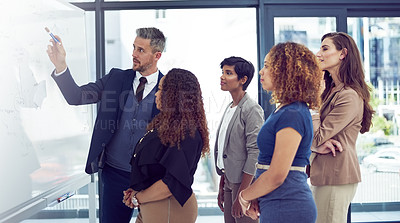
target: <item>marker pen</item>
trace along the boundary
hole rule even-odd
[[[53,39],[53,40],[59,44],[60,46],[61,44],[61,42],[52,34],[54,33],[51,33],[49,29],[46,27],[45,28],[45,29]]]
[[[71,197],[76,193],[72,192],[69,192],[64,194],[60,197],[58,198],[57,199],[58,204],[59,203]]]

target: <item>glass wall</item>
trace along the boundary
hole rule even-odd
[[[336,30],[336,19],[333,17],[274,17],[274,30],[275,44],[280,42],[291,41],[303,44],[309,48],[312,52],[317,53],[319,50],[321,41],[320,40],[323,34],[326,33],[331,32]]]
[[[143,10],[105,11],[106,72],[115,67],[129,70],[132,66],[132,59],[133,41],[136,36],[135,29],[142,27],[149,27],[153,26],[159,28],[167,38],[166,47],[158,64],[160,71],[165,74],[171,69],[176,67],[191,70],[198,78],[202,89],[210,136],[210,143],[212,150],[214,144],[216,131],[220,120],[227,105],[232,100],[229,92],[220,91],[220,80],[221,72],[220,63],[224,58],[232,56],[239,56],[251,61],[255,66],[256,72],[252,81],[247,90],[248,94],[257,101],[258,83],[257,48],[256,10],[252,8],[242,9],[227,9],[222,9]],[[216,195],[219,179],[215,174],[212,153],[208,160],[203,160],[197,171],[193,187],[198,197],[212,195],[213,199],[205,206],[216,206]],[[203,205],[199,198],[199,206]]]
[[[373,125],[369,133],[364,134],[359,137],[357,150],[362,169],[362,183],[360,183],[353,203],[367,203],[388,202],[400,202],[400,138],[399,134],[400,120],[400,100],[399,96],[400,90],[400,17],[381,17],[375,18],[361,17],[348,19],[348,32],[355,40],[361,52],[367,81],[369,81],[373,89],[372,100],[372,104],[376,113],[373,119]]]
[[[86,48],[88,57],[89,65],[88,64],[90,74],[92,80],[96,80],[96,43],[95,38],[96,40],[95,26],[93,25],[95,22],[95,12],[91,11],[86,11],[85,14],[86,30],[87,44],[86,42],[87,50]]]

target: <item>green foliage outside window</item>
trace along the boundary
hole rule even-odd
[[[394,126],[393,122],[388,120],[384,117],[377,114],[378,108],[379,105],[384,103],[377,96],[376,90],[370,83],[369,85],[372,90],[371,95],[371,102],[370,100],[371,105],[376,113],[373,115],[372,122],[372,126],[370,130],[373,134],[381,130],[383,131],[386,136],[390,135]]]

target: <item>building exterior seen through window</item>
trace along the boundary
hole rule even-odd
[[[363,182],[359,185],[356,196],[353,202],[362,203],[391,202],[400,202],[400,160],[399,156],[400,152],[400,138],[399,134],[400,120],[400,24],[400,18],[396,17],[387,18],[364,18],[348,18],[348,32],[355,40],[361,52],[366,76],[373,90],[372,97],[372,104],[376,113],[373,119],[373,125],[369,133],[364,134],[359,136],[357,151],[362,169],[362,178]]]

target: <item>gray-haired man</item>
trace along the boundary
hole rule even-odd
[[[132,54],[133,60],[133,69],[123,70],[115,68],[111,69],[109,73],[97,81],[79,87],[73,79],[66,63],[66,55],[63,45],[55,42],[51,39],[52,45],[48,46],[47,52],[51,61],[55,66],[52,76],[69,104],[74,105],[90,104],[99,102],[99,107],[93,133],[85,171],[89,174],[97,172],[101,167],[102,189],[100,219],[102,223],[115,222],[129,222],[132,216],[133,211],[122,203],[124,189],[129,188],[130,172],[130,159],[136,144],[146,131],[146,126],[159,111],[155,105],[155,93],[158,88],[158,84],[162,76],[157,67],[157,63],[161,56],[165,46],[165,38],[162,32],[156,28],[140,28],[135,31],[137,35],[133,43],[134,49]],[[61,38],[57,36],[55,37],[62,43]]]

